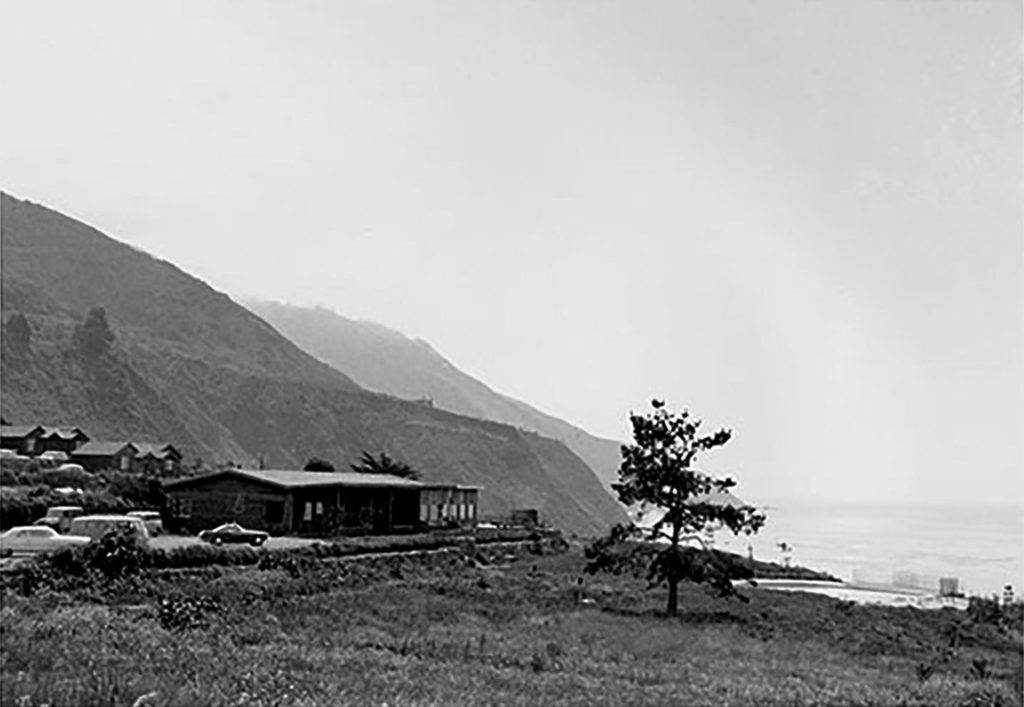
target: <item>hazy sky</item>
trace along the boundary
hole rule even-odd
[[[1021,3],[992,1],[714,1],[216,2],[0,2],[0,188],[74,215],[235,295],[323,305],[427,339],[455,364],[493,386],[603,435],[625,437],[628,413],[656,395],[736,431],[734,440],[705,466],[737,475],[741,495],[1018,501],[1024,493],[1024,264],[1021,200]]]

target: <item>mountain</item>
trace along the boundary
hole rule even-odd
[[[503,424],[481,420],[365,390],[345,374],[305,353],[261,318],[175,266],[115,240],[59,212],[0,193],[0,261],[4,328],[0,353],[0,414],[11,423],[75,424],[97,438],[161,439],[175,443],[190,460],[254,462],[261,458],[268,466],[297,467],[315,455],[344,468],[364,451],[384,451],[420,469],[427,481],[450,481],[481,486],[481,513],[498,515],[516,507],[535,507],[556,526],[581,534],[599,533],[625,516],[584,462],[558,442]],[[87,312],[101,306],[114,341],[98,344],[82,333]]]
[[[456,413],[507,423],[561,441],[588,465],[608,488],[616,478],[620,459],[619,442],[594,436],[582,429],[513,398],[498,393],[479,380],[457,369],[428,343],[420,339],[411,339],[399,332],[376,323],[350,319],[324,308],[302,308],[274,302],[244,301],[245,305],[309,354],[350,376],[363,387],[407,399],[430,400],[434,405]]]

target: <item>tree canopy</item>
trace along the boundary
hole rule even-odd
[[[364,451],[361,456],[358,464],[350,465],[352,470],[359,473],[376,474],[386,474],[411,479],[419,479],[419,473],[407,464],[393,459],[386,454],[382,452],[376,458],[368,452]]]
[[[695,468],[694,463],[708,451],[726,444],[732,437],[731,430],[723,429],[707,434],[701,434],[702,421],[695,418],[686,410],[674,415],[661,400],[652,400],[652,411],[642,414],[630,413],[634,443],[622,446],[618,482],[612,485],[621,502],[644,513],[653,509],[662,513],[650,527],[617,526],[607,538],[593,544],[588,553],[591,571],[618,565],[646,564],[651,585],[667,584],[669,591],[667,612],[674,615],[678,607],[678,585],[683,579],[710,584],[722,594],[732,594],[732,586],[725,568],[718,566],[713,553],[694,553],[680,544],[690,540],[704,544],[701,534],[709,529],[724,527],[736,534],[757,532],[766,520],[764,515],[726,492],[737,484],[733,479],[717,477]]]
[[[73,344],[86,358],[97,359],[105,355],[109,350],[115,338],[114,332],[110,328],[107,322],[104,307],[95,307],[89,311],[83,323],[76,327],[73,336]]]
[[[18,353],[24,353],[28,351],[30,347],[31,337],[31,328],[25,315],[19,312],[12,315],[7,321],[5,327],[6,330],[4,339],[9,345],[11,350]]]
[[[313,457],[308,460],[303,469],[304,471],[327,472],[335,472],[336,470],[332,463],[318,457]]]

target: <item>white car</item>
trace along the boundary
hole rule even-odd
[[[160,512],[149,510],[142,510],[138,511],[130,511],[125,515],[138,518],[143,521],[150,536],[156,536],[163,533],[162,518]]]
[[[63,464],[69,460],[69,456],[65,452],[57,450],[50,450],[39,455],[38,460],[46,460],[53,463],[56,465]]]
[[[63,472],[75,472],[84,473],[84,469],[81,465],[74,463],[66,463],[60,465],[56,470]]]
[[[141,518],[124,515],[94,515],[80,516],[72,520],[69,532],[76,535],[83,536],[98,540],[102,538],[111,531],[129,531],[143,545],[148,544],[150,536],[145,523]]]
[[[12,528],[0,535],[0,553],[34,553],[51,552],[70,547],[87,545],[91,541],[89,537],[70,535],[62,535],[52,528],[45,526],[23,526]]]
[[[30,461],[32,457],[21,455],[16,452],[12,450],[6,449],[0,449],[0,459],[4,459],[22,461]]]

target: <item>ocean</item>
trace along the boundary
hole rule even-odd
[[[955,506],[800,501],[770,504],[764,507],[769,519],[757,536],[734,536],[727,531],[715,534],[715,547],[745,555],[751,545],[755,559],[781,562],[785,558],[777,543],[789,544],[792,563],[829,572],[845,580],[916,587],[937,590],[940,577],[958,577],[960,591],[970,595],[1001,595],[1005,585],[1010,584],[1018,599],[1024,592],[1024,508],[1015,505]]]

